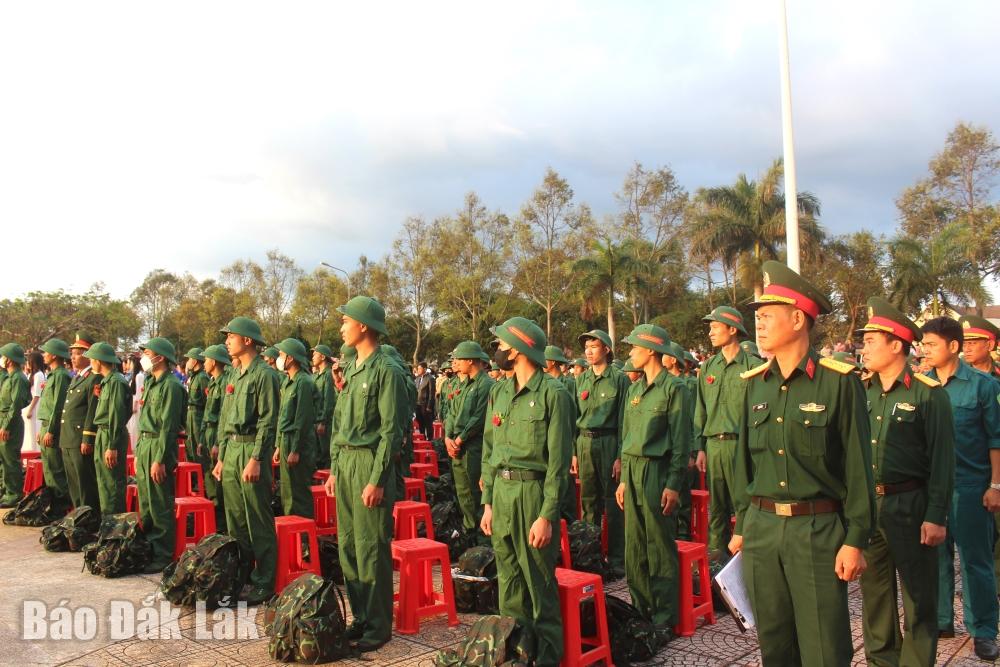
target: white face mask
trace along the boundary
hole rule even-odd
[[[154,364],[150,357],[143,355],[140,358],[140,365],[144,372],[148,373],[153,369]]]
[[[276,367],[278,371],[285,371],[285,362],[286,358],[284,354],[280,354],[276,360]]]
[[[3,356],[0,356],[0,368],[4,368],[5,370],[7,363],[7,358]]]

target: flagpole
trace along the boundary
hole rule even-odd
[[[786,237],[787,263],[790,268],[800,273],[800,255],[797,192],[796,169],[794,152],[788,36],[787,25],[786,0],[779,0],[780,10],[780,66],[784,181],[784,188],[786,219]]]

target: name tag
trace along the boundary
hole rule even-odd
[[[757,404],[753,406],[752,407],[752,411],[756,412],[765,410],[768,408],[768,404],[766,402],[764,403]]]

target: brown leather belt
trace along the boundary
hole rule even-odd
[[[875,484],[875,490],[876,496],[892,495],[914,490],[924,487],[925,485],[924,480],[909,480],[904,482],[889,484]]]
[[[708,440],[718,440],[722,441],[733,440],[737,440],[738,438],[737,434],[729,433],[721,433],[716,435],[708,436]]]
[[[831,513],[840,511],[842,505],[839,501],[828,499],[819,499],[808,501],[784,502],[776,502],[767,498],[752,496],[751,503],[763,511],[786,517]]]

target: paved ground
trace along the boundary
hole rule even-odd
[[[225,631],[226,625],[210,622],[198,628],[194,610],[183,610],[175,623],[180,635],[169,639],[114,639],[107,617],[112,600],[132,601],[140,608],[143,600],[156,593],[159,577],[137,576],[109,580],[82,572],[81,554],[47,554],[37,542],[40,529],[0,526],[0,665],[89,665],[179,665],[277,665],[269,658],[260,618],[256,618],[259,639],[204,639],[206,633]],[[714,625],[701,627],[692,638],[676,639],[649,664],[654,665],[759,665],[755,635],[741,633],[731,618],[724,617]],[[459,643],[475,616],[461,615],[462,624],[451,629],[443,620],[423,621],[419,635],[397,636],[381,650],[345,664],[367,665],[430,666],[437,650]],[[63,600],[71,610],[89,604],[103,617],[92,640],[31,640],[23,638],[22,612],[24,600],[42,600],[53,608]],[[982,665],[973,655],[970,637],[961,634],[954,639],[940,642],[938,665]],[[855,585],[851,590],[851,611],[854,628],[855,664],[864,664],[860,633],[860,595]],[[609,592],[628,598],[624,581],[609,586]],[[163,632],[168,634],[171,624],[164,624]],[[957,625],[961,628],[959,601]]]

